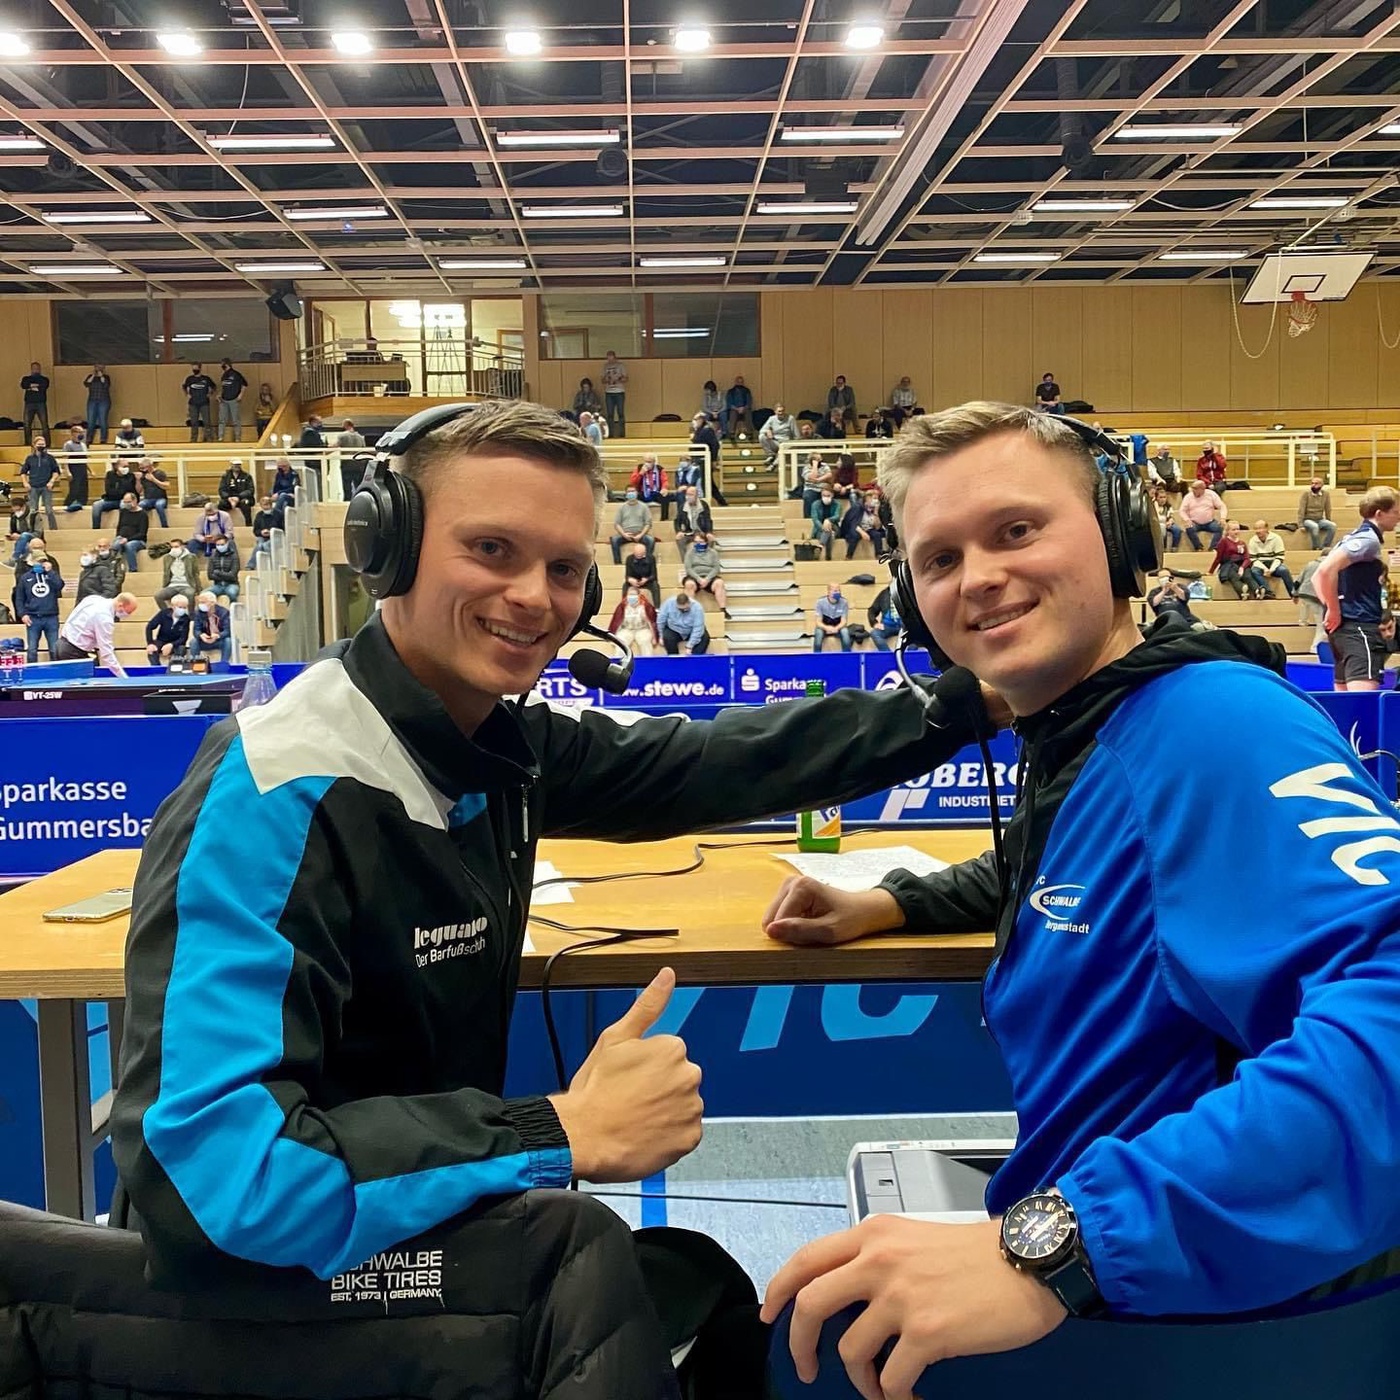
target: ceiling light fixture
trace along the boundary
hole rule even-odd
[[[29,54],[31,50],[29,42],[21,35],[12,31],[2,31],[0,35],[0,57],[9,58],[20,58]]]
[[[383,206],[373,205],[339,208],[304,208],[285,210],[284,217],[291,221],[336,220],[354,220],[375,219],[388,217],[388,210]]]
[[[1131,209],[1134,203],[1130,200],[1110,199],[1041,199],[1032,204],[1031,209],[1032,213],[1055,212],[1080,213],[1119,212]]]
[[[156,37],[160,46],[173,56],[182,57],[194,57],[203,52],[203,44],[195,35],[187,31],[161,32]]]
[[[538,55],[543,47],[542,37],[538,31],[531,30],[507,31],[504,37],[504,45],[508,53],[520,57]]]
[[[537,219],[566,218],[622,217],[625,208],[619,204],[600,205],[547,206],[527,205],[522,206],[520,211],[523,217]]]
[[[1212,139],[1236,135],[1243,129],[1239,123],[1194,124],[1148,124],[1134,123],[1122,126],[1112,133],[1113,139]]]
[[[711,328],[658,328],[653,330],[652,335],[654,339],[675,339],[707,337],[713,333]]]
[[[309,133],[305,134],[272,134],[216,135],[207,137],[209,145],[219,150],[236,151],[326,149],[334,147],[335,139],[328,133]]]
[[[725,255],[704,255],[682,256],[639,256],[639,265],[643,268],[657,269],[682,268],[721,268],[727,266],[728,260]]]
[[[71,224],[148,223],[152,221],[152,216],[144,211],[136,210],[110,211],[60,211],[41,212],[42,221],[56,225]]]
[[[326,270],[324,263],[319,261],[304,260],[300,261],[278,261],[262,263],[248,263],[240,262],[234,264],[236,270],[242,273],[257,274],[284,274],[321,272]]]
[[[1329,209],[1340,208],[1348,203],[1348,198],[1339,196],[1275,196],[1261,198],[1251,201],[1248,207],[1254,209]]]
[[[31,274],[59,278],[64,278],[115,275],[122,274],[124,270],[111,264],[32,264],[28,269]]]
[[[1052,252],[1018,251],[990,251],[976,253],[973,258],[974,263],[1002,263],[1006,264],[1017,263],[1032,264],[1051,263],[1059,260],[1060,254]]]
[[[332,45],[337,51],[350,56],[363,56],[373,51],[374,45],[368,34],[357,31],[338,31],[331,34]]]
[[[617,129],[569,131],[507,131],[497,129],[494,133],[497,144],[502,147],[576,147],[615,145],[621,142],[621,133]]]
[[[1249,256],[1247,250],[1237,249],[1187,249],[1169,251],[1159,254],[1159,260],[1198,263],[1204,263],[1230,261]]]
[[[45,143],[36,137],[25,135],[6,135],[0,137],[0,152],[39,151],[45,149]]]
[[[523,259],[480,259],[465,258],[461,259],[439,259],[438,268],[450,271],[462,270],[499,271],[524,270],[528,263]]]
[[[711,41],[710,31],[699,27],[683,27],[676,30],[673,37],[674,47],[679,51],[689,53],[703,52],[709,48]]]
[[[877,47],[884,41],[884,30],[881,25],[870,23],[858,23],[850,26],[845,36],[845,43],[848,48],[857,49],[869,49]]]
[[[900,125],[873,125],[840,127],[816,126],[784,127],[779,135],[782,142],[803,143],[857,141],[888,141],[902,139],[906,129]]]
[[[810,215],[837,215],[854,213],[858,206],[858,201],[831,201],[827,202],[759,202],[756,206],[756,213],[762,215],[785,216],[799,218]]]
[[[1400,121],[1396,121],[1387,124],[1381,127],[1373,134],[1384,135],[1400,135]]]

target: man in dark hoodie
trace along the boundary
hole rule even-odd
[[[933,1394],[938,1381],[920,1375],[941,1358],[1022,1348],[1074,1315],[1201,1315],[1269,1310],[1322,1287],[1339,1292],[1388,1271],[1400,1237],[1400,1115],[1377,1109],[1400,1100],[1400,825],[1394,809],[1325,712],[1281,678],[1282,648],[1224,631],[1194,633],[1170,616],[1139,633],[1130,595],[1144,589],[1140,557],[1115,590],[1092,450],[1063,420],[1007,405],[975,403],[914,420],[879,471],[909,551],[908,575],[919,616],[940,648],[1006,697],[1021,741],[1021,800],[1005,834],[1004,851],[922,878],[896,871],[874,892],[850,895],[801,878],[785,885],[764,920],[769,934],[786,942],[829,944],[896,927],[938,934],[995,928],[997,956],[984,982],[984,1015],[1005,1059],[1019,1120],[1019,1143],[987,1188],[988,1221],[952,1226],[879,1215],[800,1250],[768,1287],[768,1318],[795,1299],[790,1347],[800,1377],[812,1380],[821,1323],[850,1304],[868,1304],[844,1334],[839,1355],[862,1395]],[[1163,769],[1159,737],[1183,716],[1207,711],[1249,716],[1204,769]],[[1270,889],[1269,919],[1234,921],[1226,937],[1203,893],[1219,888],[1218,853],[1200,837],[1204,818],[1249,837],[1231,845],[1231,887]]]

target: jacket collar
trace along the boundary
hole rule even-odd
[[[436,789],[455,800],[467,793],[487,793],[521,787],[539,778],[539,763],[513,708],[500,702],[472,738],[465,736],[449,716],[440,698],[412,675],[401,660],[377,612],[350,641],[328,649],[327,655],[339,655],[354,685],[367,696]]]

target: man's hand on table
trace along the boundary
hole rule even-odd
[[[853,1385],[866,1400],[911,1400],[914,1385],[927,1366],[951,1357],[999,1352],[1028,1345],[1052,1332],[1067,1316],[1064,1307],[1050,1290],[1006,1261],[999,1248],[1000,1223],[939,1224],[886,1216],[871,1216],[855,1228],[811,1242],[799,1250],[769,1283],[761,1316],[769,1324],[795,1298],[789,1344],[799,1378],[810,1384],[817,1376],[817,1344],[824,1321],[849,1304],[867,1304],[843,1336],[837,1348]],[[895,1343],[882,1369],[875,1360],[891,1339]]]
[[[770,938],[797,946],[830,946],[848,942],[870,934],[895,930],[904,927],[904,914],[894,897],[883,889],[860,892],[842,891],[808,876],[789,876],[783,883],[762,918],[762,929]]]
[[[645,1034],[665,1011],[675,986],[674,971],[663,968],[626,1014],[603,1031],[565,1093],[549,1096],[569,1142],[576,1177],[596,1183],[636,1181],[665,1169],[695,1149],[701,1140],[703,1104],[699,1094],[701,1069],[689,1060],[684,1042],[677,1036]]]

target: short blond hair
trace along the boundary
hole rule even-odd
[[[599,515],[608,495],[608,477],[596,448],[575,425],[550,408],[523,400],[489,400],[427,435],[400,459],[396,467],[426,492],[429,479],[450,462],[462,457],[493,450],[507,452],[584,473],[593,494],[595,517]]]
[[[1092,506],[1096,498],[1099,470],[1086,443],[1054,415],[1006,403],[987,401],[972,401],[962,405],[909,419],[891,451],[879,463],[877,481],[895,513],[901,516],[914,475],[927,464],[977,442],[1005,433],[1021,433],[1044,448],[1062,452],[1081,467],[1080,475],[1084,496]]]
[[[1369,520],[1382,511],[1394,509],[1400,501],[1400,496],[1395,489],[1387,486],[1375,486],[1366,491],[1361,498],[1358,508],[1361,519]]]

